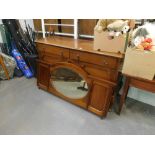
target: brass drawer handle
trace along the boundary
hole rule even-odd
[[[104,61],[104,64],[107,65],[108,65],[108,62]]]
[[[85,68],[86,67],[83,63],[81,66],[80,64],[81,68]]]
[[[108,65],[108,63],[106,59],[104,57],[103,59],[103,63],[104,65]]]

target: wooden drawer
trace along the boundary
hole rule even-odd
[[[45,54],[42,58],[43,61],[50,64],[56,64],[54,63],[65,61],[64,58],[58,57],[54,55],[50,56],[46,55]]]
[[[94,67],[89,66],[91,65],[86,65],[84,69],[88,74],[93,76],[97,77],[110,81],[115,82],[116,80],[116,72],[115,71],[108,68],[104,68]]]
[[[82,67],[84,71],[87,72],[88,75],[92,75],[92,76],[101,78],[112,82],[116,82],[117,80],[117,72],[116,70],[105,67],[100,66],[84,62],[82,62],[78,63],[78,62],[74,60],[71,62],[81,67],[81,69]]]
[[[48,56],[52,56],[53,58],[58,57],[65,58],[69,58],[69,49],[59,47],[48,45],[41,44],[37,44],[37,48],[39,53],[39,56],[40,54],[42,58],[44,55]]]
[[[106,56],[94,54],[89,53],[75,50],[71,50],[70,55],[70,59],[72,59],[78,61],[79,63],[81,62],[85,62],[98,65],[106,67],[113,69],[117,68],[117,62],[118,62],[116,58]]]

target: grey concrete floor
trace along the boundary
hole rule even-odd
[[[93,135],[95,134],[99,135],[104,134],[104,135],[109,134],[155,134],[155,107],[136,101],[127,98],[126,108],[125,106],[120,116],[113,112],[109,112],[105,119],[101,119],[95,115],[74,105],[67,102],[51,94],[37,88],[35,78],[29,79],[23,78],[16,78],[9,81],[0,81],[0,134],[4,135],[9,134],[70,134],[89,134]]]

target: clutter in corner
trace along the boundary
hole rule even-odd
[[[35,45],[35,33],[29,25],[28,25],[25,20],[25,31],[21,26],[19,20],[11,19],[4,19],[2,20],[3,24],[0,24],[0,32],[2,40],[1,41],[0,45],[1,57],[2,55],[4,61],[3,65],[4,67],[2,68],[0,64],[0,79],[4,80],[5,79],[10,79],[14,77],[20,77],[24,75],[27,78],[36,77],[37,73],[37,68],[36,59],[38,58],[38,54]],[[9,74],[9,78],[6,78],[5,73],[6,72],[10,73]],[[5,67],[5,71],[3,68]]]
[[[154,45],[155,33],[154,36],[152,34],[154,33],[153,26],[153,25],[148,23],[144,25],[139,27],[133,31],[132,36],[131,47],[142,51],[145,50],[146,50],[150,51],[155,50],[154,48],[155,44]],[[155,29],[155,24],[154,27]]]
[[[97,23],[97,24],[94,29],[94,37],[95,35],[94,42],[94,49],[97,50],[109,52],[119,53],[117,52],[124,53],[126,50],[126,46],[130,40],[130,36],[131,36],[129,32],[130,31],[135,27],[135,23],[134,20],[130,20],[114,19],[100,19]]]
[[[128,32],[130,28],[128,22],[130,21],[126,20],[118,20],[108,19],[110,20],[106,19],[100,19],[94,29],[94,30],[99,32],[99,33],[103,31],[109,31],[109,36],[114,37],[114,36],[118,36],[122,34],[124,34]]]
[[[13,57],[12,59],[12,57],[5,54],[1,52],[0,51],[0,55],[3,59],[4,64],[8,72],[9,76],[9,78],[14,78],[13,77],[14,73],[14,70],[16,66],[16,61],[15,61]],[[8,79],[8,77],[6,75],[5,71],[1,65],[0,66],[0,79],[4,80]]]
[[[130,76],[135,77],[141,78],[149,80],[153,80],[155,76],[155,30],[155,24],[149,23],[147,23],[142,26],[140,26],[133,31],[131,38],[131,45],[130,43],[125,54],[125,58],[123,67],[122,72],[122,73]]]

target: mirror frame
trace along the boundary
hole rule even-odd
[[[64,95],[57,90],[56,89],[53,85],[52,82],[51,78],[49,81],[49,86],[51,90],[51,87],[53,91],[51,92],[55,91],[55,94],[63,98],[67,99],[71,101],[84,101],[88,100],[89,94],[91,90],[92,81],[88,78],[88,75],[83,69],[76,65],[72,63],[68,62],[58,62],[60,63],[55,63],[55,64],[51,66],[50,71],[50,78],[51,76],[51,72],[59,68],[65,68],[70,69],[75,72],[79,74],[86,82],[88,86],[88,90],[87,94],[83,97],[78,99],[70,98]]]

